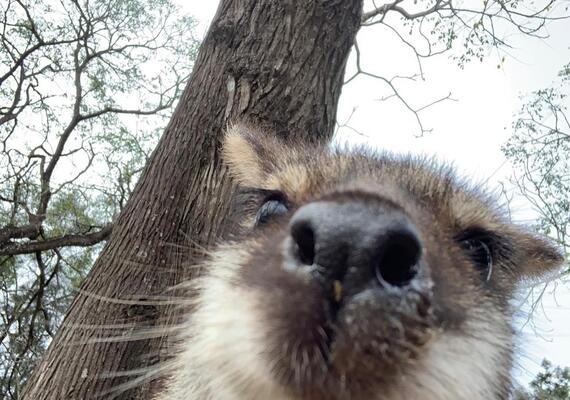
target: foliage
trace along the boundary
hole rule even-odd
[[[99,0],[80,2],[72,0],[9,0],[2,3],[0,18],[0,370],[0,398],[16,399],[32,368],[56,331],[71,300],[73,292],[86,275],[103,242],[112,233],[112,222],[125,203],[187,80],[197,49],[197,42],[193,34],[195,23],[190,17],[182,16],[170,0]]]
[[[570,368],[566,367],[564,368],[559,366],[553,367],[552,363],[545,359],[541,364],[542,369],[530,383],[530,391],[519,390],[515,396],[515,400],[566,400],[570,399]]]
[[[522,195],[532,203],[539,215],[540,230],[554,238],[568,252],[570,244],[569,238],[570,230],[570,163],[568,157],[570,153],[570,123],[568,113],[570,82],[570,69],[567,64],[560,72],[557,81],[550,87],[537,90],[524,98],[524,103],[513,125],[514,134],[503,148],[504,153],[514,166],[514,182]]]
[[[543,360],[542,365],[543,371],[539,372],[530,385],[533,394],[533,398],[539,400],[545,400],[549,399],[556,400],[566,400],[570,399],[570,367],[563,368],[559,366],[553,367],[549,361]]]
[[[452,98],[451,94],[435,99],[427,104],[414,104],[414,99],[403,94],[401,90],[405,82],[425,79],[422,63],[426,58],[447,54],[461,69],[474,61],[482,61],[491,54],[496,54],[499,69],[513,47],[511,43],[513,35],[521,34],[543,40],[548,37],[547,27],[550,22],[569,18],[569,6],[567,2],[552,0],[535,1],[513,0],[456,1],[446,0],[413,1],[394,0],[380,5],[374,0],[366,1],[365,11],[362,18],[362,27],[374,27],[380,32],[387,31],[413,55],[417,62],[416,72],[412,74],[404,74],[399,71],[396,76],[384,76],[368,71],[362,66],[360,50],[357,41],[356,46],[357,53],[355,71],[347,83],[360,75],[376,78],[384,82],[389,93],[380,100],[397,100],[415,117],[420,135],[430,131],[422,123],[421,113],[433,105]]]
[[[517,115],[513,125],[514,134],[503,148],[503,152],[513,165],[513,182],[518,190],[534,207],[539,216],[539,230],[556,240],[565,251],[568,259],[570,247],[570,166],[568,158],[570,151],[570,122],[568,115],[570,88],[570,64],[566,64],[561,70],[552,86],[537,90],[523,97],[523,104]],[[514,399],[519,400],[570,400],[570,368],[554,367],[548,360],[543,360],[542,369],[530,384],[530,392],[519,389]],[[533,300],[533,309],[539,303],[544,289],[538,289],[539,294],[537,299]],[[566,276],[570,271],[567,267],[563,272]]]

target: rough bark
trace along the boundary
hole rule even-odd
[[[164,338],[86,343],[102,335],[103,327],[125,324],[116,331],[107,328],[105,334],[129,335],[144,327],[168,324],[174,320],[173,308],[142,301],[163,293],[169,287],[192,276],[193,269],[184,267],[199,257],[198,253],[176,251],[176,246],[190,242],[203,246],[209,246],[222,231],[231,193],[231,183],[219,157],[219,141],[228,122],[241,116],[270,127],[282,135],[301,137],[307,140],[328,140],[332,135],[346,61],[360,22],[362,0],[266,0],[222,0],[199,54],[192,76],[178,106],[132,196],[113,228],[111,237],[70,309],[60,330],[28,384],[24,399],[86,399],[119,387],[134,377],[107,376],[109,372],[128,371],[150,365],[165,357]],[[152,384],[142,383],[136,387],[123,392],[115,392],[120,399],[149,399]]]

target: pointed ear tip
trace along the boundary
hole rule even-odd
[[[550,247],[541,251],[537,258],[537,263],[542,266],[542,274],[554,273],[562,268],[566,259],[564,254],[560,248],[554,245]]]
[[[553,252],[552,257],[553,261],[561,265],[565,262],[566,258],[562,250],[558,248],[556,248],[554,254]]]
[[[234,122],[229,124],[226,128],[223,139],[223,143],[225,143],[229,140],[233,140],[231,139],[236,138],[242,137],[244,132],[246,131],[246,126],[239,122]]]
[[[251,127],[247,124],[243,122],[237,121],[239,122],[230,123],[226,128],[224,136],[222,140],[222,150],[225,156],[231,156],[232,152],[237,151],[239,152],[244,150],[245,148],[249,147],[247,137],[251,131]]]
[[[226,129],[221,148],[223,161],[229,168],[230,173],[240,184],[248,186],[259,186],[262,179],[262,174],[259,157],[250,139],[251,131],[251,126],[238,122],[230,125]]]
[[[224,152],[230,151],[231,147],[237,143],[241,142],[244,140],[241,135],[240,135],[238,130],[236,130],[232,127],[229,127],[226,131],[224,136],[222,140],[222,148]]]
[[[252,144],[260,141],[256,138],[260,136],[259,129],[246,121],[239,120],[228,124],[222,141],[222,148],[224,152],[231,151],[234,147],[242,150],[246,147],[252,147]]]
[[[522,248],[523,252],[521,261],[523,265],[521,277],[533,281],[533,279],[542,278],[556,274],[564,264],[566,258],[562,248],[550,238],[541,235],[533,234],[529,234],[526,243],[524,243]]]
[[[543,258],[550,260],[554,263],[562,264],[565,259],[565,255],[563,249],[557,244],[552,240],[548,238],[543,239],[546,243],[541,252]]]

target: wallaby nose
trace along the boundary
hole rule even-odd
[[[314,265],[318,275],[328,283],[338,281],[355,289],[368,285],[373,280],[377,280],[380,284],[401,287],[408,285],[418,273],[418,264],[422,251],[421,242],[415,228],[403,211],[375,204],[373,205],[357,202],[336,203],[331,201],[318,201],[306,205],[297,210],[290,221],[290,232],[296,248],[296,256],[301,263],[308,265]]]

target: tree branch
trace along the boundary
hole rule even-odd
[[[382,15],[382,20],[389,10],[395,11],[402,15],[405,19],[411,20],[422,17],[426,16],[443,8],[450,5],[450,1],[437,0],[432,7],[420,12],[415,13],[411,13],[399,5],[403,0],[395,0],[394,2],[385,4],[379,7],[375,7],[372,11],[367,12],[363,14],[361,20],[363,25],[368,25],[367,23],[378,15]]]
[[[84,234],[72,234],[40,241],[35,241],[22,243],[10,242],[0,247],[0,256],[5,256],[35,253],[39,251],[43,251],[57,249],[63,247],[86,247],[94,245],[107,239],[111,234],[114,226],[110,224],[96,232]]]

